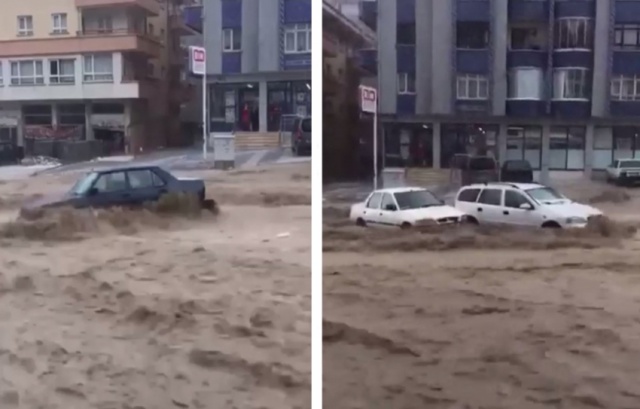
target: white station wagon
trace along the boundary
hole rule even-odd
[[[585,227],[590,217],[603,215],[601,211],[591,206],[575,202],[562,195],[552,188],[534,183],[489,183],[469,185],[460,189],[455,200],[455,207],[468,215],[469,221],[482,224],[486,223],[549,228],[575,228]]]
[[[440,224],[451,223],[457,223],[463,221],[465,216],[463,212],[445,204],[432,192],[423,188],[415,187],[381,189],[372,192],[365,201],[352,205],[349,218],[359,226],[395,226],[403,228],[408,228],[421,221],[430,220]]]

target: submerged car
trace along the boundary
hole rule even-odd
[[[204,206],[206,194],[204,180],[192,178],[179,178],[158,166],[131,166],[101,170],[95,170],[81,177],[69,191],[56,195],[42,197],[25,204],[21,210],[21,214],[25,216],[42,209],[66,206],[76,208],[133,207],[140,206],[146,203],[156,202],[166,194],[185,194],[196,195]]]
[[[423,188],[415,187],[405,187],[401,188],[392,188],[376,190],[369,195],[365,201],[352,205],[349,218],[359,226],[392,226],[404,228],[408,228],[426,221],[432,221],[439,224],[450,224],[462,222],[465,218],[465,213],[445,204],[432,192]]]
[[[512,225],[526,227],[559,228],[581,228],[586,226],[590,218],[604,215],[600,210],[592,206],[575,202],[569,199],[550,187],[535,183],[509,183],[499,182],[497,183],[475,184],[461,188],[456,195],[455,207],[469,215],[469,221],[479,224],[491,224]]]
[[[626,185],[637,184],[640,180],[640,160],[636,159],[618,159],[613,161],[613,163],[606,168],[606,179],[608,183],[612,183],[620,185]]]

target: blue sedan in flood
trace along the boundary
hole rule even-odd
[[[42,197],[24,205],[20,213],[25,216],[46,208],[67,206],[77,208],[96,207],[94,208],[139,206],[151,202],[156,202],[165,194],[194,194],[204,205],[206,194],[204,180],[195,178],[177,178],[159,166],[130,166],[91,171],[77,181],[70,191],[57,195]]]

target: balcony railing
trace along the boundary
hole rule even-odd
[[[111,28],[85,29],[77,32],[77,36],[94,36],[98,37],[107,36],[128,36],[132,35],[145,37],[154,40],[159,41],[159,38],[153,35],[142,30],[131,27],[132,28],[119,28],[115,29]]]

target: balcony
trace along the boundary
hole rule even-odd
[[[548,19],[548,12],[549,2],[545,0],[513,0],[509,2],[509,22],[530,22],[537,21],[546,22]]]
[[[160,3],[155,0],[75,0],[76,7],[81,9],[86,8],[97,8],[120,7],[124,7],[138,9],[151,16],[157,16],[161,13]]]
[[[180,14],[174,14],[169,16],[169,28],[180,35],[185,36],[190,35],[194,35],[198,34],[198,31],[186,23],[184,15]]]
[[[97,31],[88,31],[78,32],[76,36],[68,37],[33,39],[19,39],[0,42],[0,54],[4,57],[29,57],[47,55],[56,55],[110,52],[132,52],[158,59],[162,54],[164,47],[159,41],[147,35],[139,34],[132,30],[124,29],[125,30]]]
[[[507,68],[522,67],[533,67],[546,69],[548,64],[547,51],[541,50],[529,50],[522,49],[518,50],[509,50],[507,57]]]

